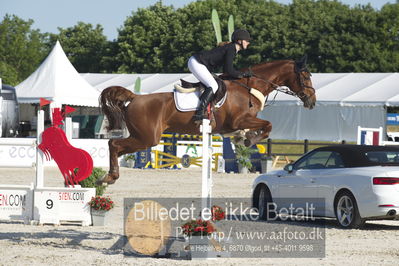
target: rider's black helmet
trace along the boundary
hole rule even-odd
[[[250,35],[248,31],[243,29],[238,29],[234,31],[232,35],[232,42],[237,42],[239,40],[245,40],[250,41],[251,39]]]

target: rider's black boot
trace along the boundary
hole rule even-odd
[[[202,95],[200,97],[200,103],[198,108],[193,118],[195,122],[196,121],[199,121],[205,118],[204,113],[205,108],[208,106],[209,102],[213,99],[214,95],[213,91],[211,87],[207,88],[206,88]]]

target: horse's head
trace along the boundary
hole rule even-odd
[[[304,107],[311,109],[315,106],[316,99],[315,90],[313,87],[311,79],[311,74],[307,68],[306,63],[308,57],[304,56],[299,61],[285,60],[274,61],[266,63],[262,63],[253,67],[254,78],[250,80],[254,83],[249,85],[255,88],[262,88],[261,92],[265,95],[269,94],[271,91],[276,90],[298,97],[304,103]],[[290,91],[279,88],[280,87],[288,87]]]
[[[304,103],[304,107],[311,109],[315,106],[316,98],[315,90],[313,87],[311,79],[311,74],[307,68],[306,64],[307,60],[307,56],[306,55],[299,60],[300,61],[295,61],[294,66],[294,70],[292,75],[288,75],[287,81],[289,85],[290,90],[294,92],[302,101]]]

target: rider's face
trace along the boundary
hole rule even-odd
[[[247,49],[248,45],[249,47],[250,42],[246,40],[242,40],[242,45],[244,50]]]

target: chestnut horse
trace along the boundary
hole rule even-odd
[[[175,133],[190,134],[200,134],[199,127],[192,119],[194,112],[183,112],[176,110],[173,93],[158,93],[143,95],[138,95],[122,87],[112,86],[103,90],[100,96],[101,109],[109,121],[109,130],[121,128],[121,122],[125,122],[130,135],[127,139],[109,139],[110,165],[109,173],[97,181],[98,184],[106,183],[113,184],[119,177],[118,157],[125,154],[143,150],[158,144],[164,131]],[[311,74],[306,67],[306,56],[299,61],[287,60],[273,61],[256,65],[251,68],[253,74],[252,78],[243,78],[239,80],[226,80],[227,97],[223,105],[215,111],[212,123],[212,133],[226,134],[245,130],[245,145],[250,146],[268,137],[272,127],[270,122],[257,118],[257,114],[263,107],[261,101],[248,92],[248,88],[255,88],[265,97],[274,90],[280,90],[279,86],[285,86],[289,88],[286,93],[299,97],[307,108],[312,109],[316,101],[315,91],[310,78]]]

